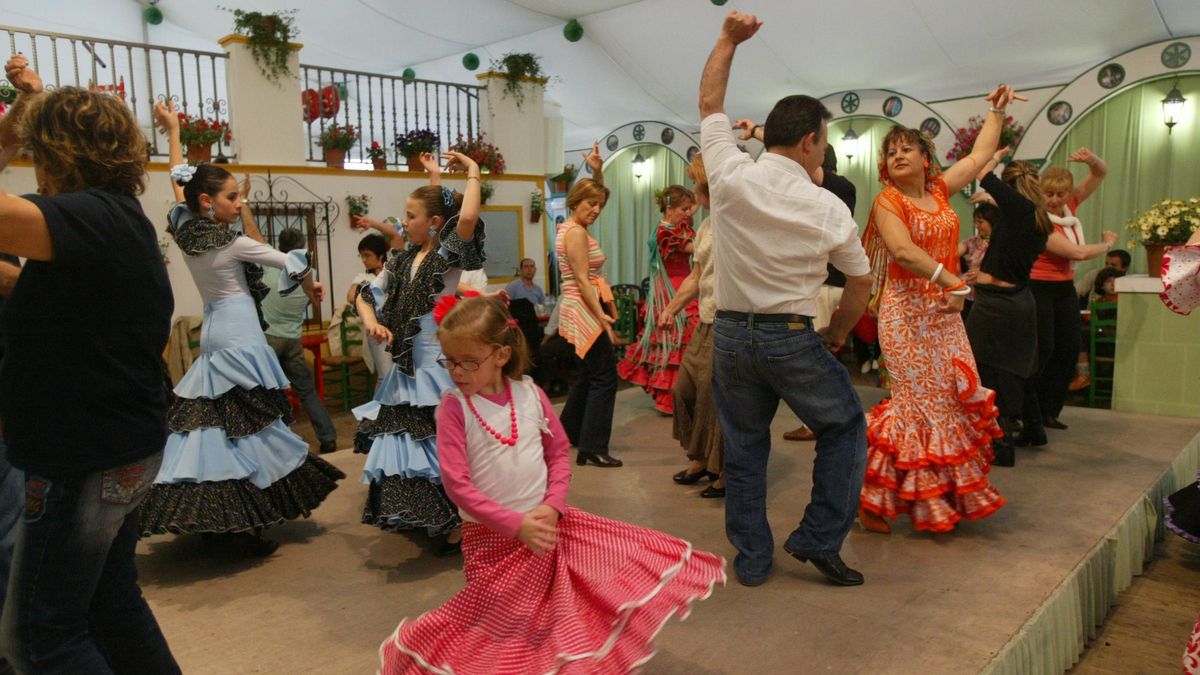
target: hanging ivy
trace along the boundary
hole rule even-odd
[[[281,78],[294,76],[287,65],[291,52],[291,41],[299,34],[294,25],[295,9],[271,13],[224,8],[234,14],[234,32],[247,38],[252,56],[266,78],[277,83]]]
[[[522,107],[525,99],[525,93],[521,86],[523,77],[537,80],[545,78],[540,63],[540,57],[530,53],[508,52],[499,59],[491,61],[490,70],[503,74],[506,80],[505,93],[513,98],[519,111]]]

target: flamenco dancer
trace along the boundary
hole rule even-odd
[[[677,377],[681,360],[698,322],[698,304],[694,299],[664,327],[658,319],[691,272],[691,259],[694,248],[695,233],[690,216],[695,206],[695,198],[691,191],[679,185],[669,185],[658,198],[660,210],[664,216],[649,244],[651,252],[651,289],[645,305],[644,328],[642,335],[618,365],[618,374],[624,379],[641,386],[653,397],[656,409],[667,415],[674,414],[673,387]]]
[[[707,598],[716,583],[724,584],[723,560],[664,533],[602,518],[566,505],[570,473],[567,436],[544,392],[524,375],[526,352],[524,336],[502,303],[493,299],[444,297],[438,304],[447,309],[438,331],[446,366],[455,386],[444,395],[437,412],[438,448],[445,488],[462,513],[465,588],[441,607],[400,625],[379,649],[383,675],[420,672],[494,675],[563,672],[613,673],[634,671],[654,655],[653,638],[671,616],[686,617],[694,600]]]
[[[890,532],[888,520],[909,512],[915,530],[950,532],[961,518],[980,519],[997,511],[1005,502],[987,480],[994,438],[1002,438],[994,392],[982,386],[961,316],[964,300],[971,290],[957,274],[959,222],[948,197],[971,181],[996,151],[1005,108],[1012,99],[1025,100],[1003,84],[986,97],[991,109],[970,154],[939,175],[932,142],[919,131],[896,126],[884,137],[880,152],[880,175],[885,189],[875,198],[864,241],[875,274],[881,278],[878,317],[880,345],[888,358],[893,393],[868,415],[868,459],[859,512],[860,521],[868,530]]]
[[[432,162],[431,185],[419,188],[408,196],[403,226],[409,247],[391,252],[383,269],[371,283],[362,286],[356,305],[365,331],[374,340],[385,345],[394,365],[378,384],[373,400],[352,410],[359,423],[355,451],[368,453],[361,480],[370,487],[361,522],[392,531],[424,528],[431,537],[446,537],[438,554],[449,555],[459,551],[459,517],[442,486],[442,474],[437,456],[435,410],[443,392],[452,386],[449,374],[436,363],[439,354],[433,310],[438,297],[455,294],[462,271],[482,269],[485,232],[480,218],[480,170],[475,162],[461,153],[447,152],[447,168],[460,168],[467,172],[465,194],[458,195],[440,186],[440,169]]]
[[[179,121],[172,104],[157,103],[154,122],[168,134],[175,196],[181,202],[170,213],[168,230],[181,251],[205,304],[200,356],[174,390],[176,398],[168,413],[169,436],[155,484],[141,505],[142,535],[195,532],[232,538],[246,555],[269,555],[279,544],[261,537],[262,529],[311,513],[346,475],[335,467],[308,452],[308,444],[288,428],[293,414],[283,391],[289,384],[273,350],[265,341],[260,303],[269,291],[263,281],[261,263],[284,270],[277,293],[288,294],[301,285],[315,305],[323,298],[324,287],[312,279],[306,250],[283,254],[265,243],[244,200],[249,187],[248,177],[241,187],[225,169],[207,163],[194,168],[184,164],[179,139]],[[237,234],[228,227],[240,219],[247,236]]]

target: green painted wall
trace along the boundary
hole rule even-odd
[[[1200,310],[1186,317],[1173,313],[1165,307],[1156,293],[1122,293],[1118,302],[1118,320],[1113,409],[1132,412],[1200,418]]]

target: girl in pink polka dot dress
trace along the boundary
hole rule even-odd
[[[465,588],[441,607],[411,621],[406,618],[380,648],[381,672],[387,675],[402,673],[508,674],[545,673],[621,673],[636,669],[654,656],[653,638],[670,617],[685,618],[694,600],[707,598],[716,583],[725,584],[724,559],[692,549],[689,543],[660,532],[598,517],[565,505],[570,477],[567,437],[545,394],[523,374],[527,354],[522,334],[500,300],[481,297],[457,299],[445,297],[434,310],[443,356],[438,362],[449,370],[456,388],[445,393],[437,413],[438,451],[445,489],[462,514]]]

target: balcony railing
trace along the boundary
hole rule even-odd
[[[354,125],[361,138],[346,156],[348,161],[371,162],[365,151],[376,141],[387,151],[388,165],[405,169],[405,158],[396,156],[394,145],[397,136],[415,129],[429,129],[439,136],[440,150],[447,150],[459,135],[472,138],[480,129],[480,98],[482,87],[306,65],[301,65],[302,99],[306,108],[309,161],[320,161],[323,154],[316,141],[324,130],[333,125]]]
[[[170,99],[179,112],[228,122],[225,54],[40,31],[0,25],[0,37],[7,37],[10,54],[23,53],[29,58],[31,66],[40,74],[47,88],[66,86],[91,87],[120,96],[131,108],[147,136],[149,152],[153,157],[167,155],[166,139],[153,131],[152,114],[154,101]],[[223,140],[218,142],[218,156],[232,154]]]

